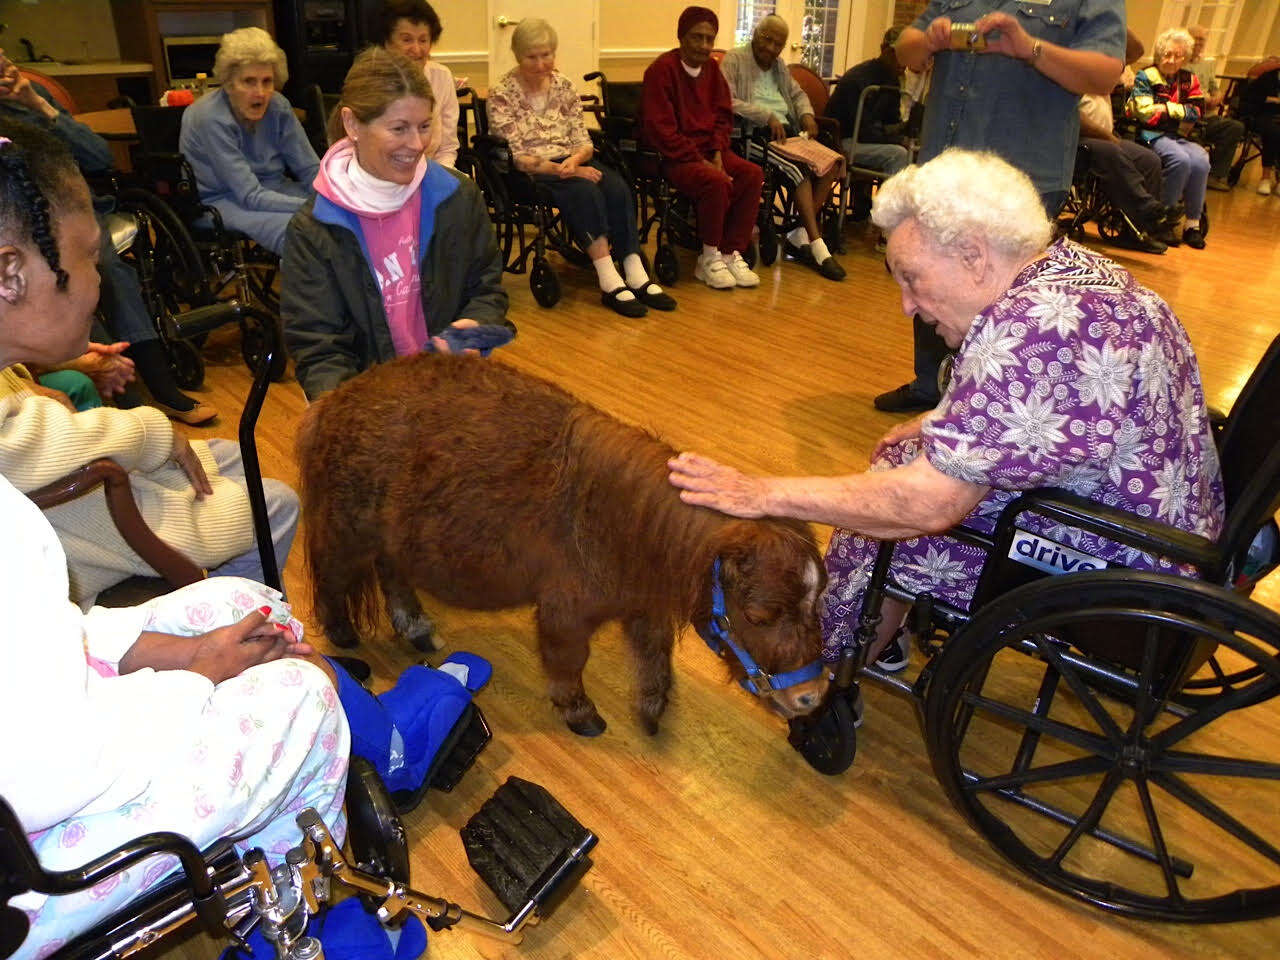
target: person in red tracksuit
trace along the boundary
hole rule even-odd
[[[760,278],[748,267],[741,253],[749,245],[760,202],[763,173],[760,167],[737,156],[730,150],[730,134],[733,120],[730,91],[717,62],[710,57],[718,30],[718,15],[706,7],[690,6],[683,11],[678,22],[679,47],[659,56],[645,71],[641,107],[641,124],[644,140],[664,157],[664,173],[675,188],[695,201],[702,249],[694,276],[714,289],[758,286]]]

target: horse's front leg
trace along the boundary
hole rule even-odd
[[[579,735],[593,737],[603,733],[607,725],[583,687],[582,675],[590,652],[590,638],[601,621],[588,615],[583,604],[566,597],[543,597],[538,603],[536,617],[539,651],[543,667],[548,679],[548,689],[551,701],[557,707],[570,730]]]
[[[394,562],[385,556],[380,556],[377,562],[377,571],[389,618],[395,632],[422,652],[430,652],[441,648],[442,644],[436,634],[435,625],[431,617],[423,611],[416,592],[412,585],[401,577]]]
[[[674,637],[670,624],[659,622],[641,613],[624,620],[624,628],[635,661],[637,709],[642,726],[649,735],[658,733],[660,718],[668,704],[672,678],[671,662]]]

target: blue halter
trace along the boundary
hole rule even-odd
[[[814,680],[821,674],[822,662],[818,660],[789,672],[771,675],[761,669],[748,652],[733,639],[727,615],[720,573],[722,567],[718,556],[713,565],[712,592],[712,611],[707,632],[702,636],[709,647],[719,655],[724,655],[726,650],[731,651],[745,669],[746,677],[739,681],[743,688],[754,695],[764,697],[793,686]]]

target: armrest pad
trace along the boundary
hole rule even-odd
[[[1208,576],[1213,576],[1221,564],[1222,559],[1215,542],[1199,535],[1187,532],[1164,523],[1105,505],[1062,489],[1045,488],[1027,492],[1009,504],[1002,513],[999,521],[1000,527],[1015,525],[1018,517],[1026,513],[1031,513],[1105,537],[1110,540],[1159,556],[1195,566]]]

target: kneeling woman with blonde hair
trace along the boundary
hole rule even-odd
[[[515,328],[506,318],[508,298],[500,283],[503,263],[481,194],[471,179],[427,159],[433,107],[432,93],[420,67],[402,55],[372,46],[358,56],[345,81],[338,108],[330,120],[330,135],[337,140],[324,156],[316,183],[317,197],[295,216],[289,226],[283,261],[281,307],[285,336],[303,390],[313,399],[375,364],[427,349],[449,351],[463,329],[481,327],[473,336],[482,347],[511,338]]]

